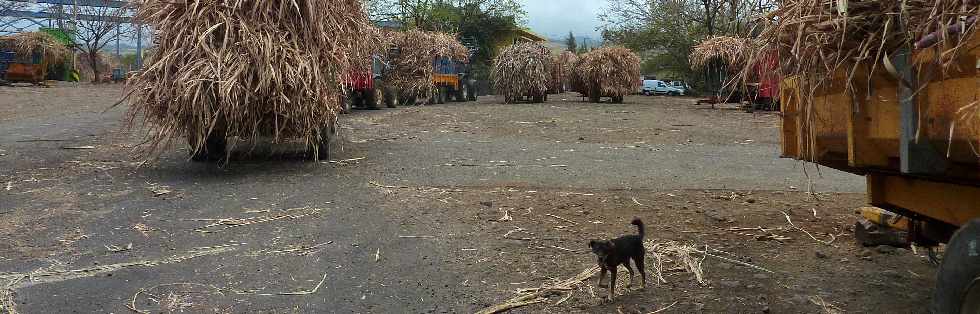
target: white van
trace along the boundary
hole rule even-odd
[[[643,86],[642,93],[647,96],[654,95],[670,95],[674,96],[683,95],[684,91],[666,84],[665,82],[658,80],[643,80]]]

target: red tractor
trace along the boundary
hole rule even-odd
[[[396,94],[391,88],[385,84],[384,78],[389,66],[382,61],[379,56],[374,56],[372,63],[371,71],[351,71],[348,76],[348,80],[347,85],[349,89],[346,94],[343,100],[343,113],[349,113],[352,108],[358,108],[372,110],[377,110],[384,106],[390,108],[394,108],[398,105]]]

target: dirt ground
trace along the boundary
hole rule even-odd
[[[921,250],[858,247],[851,236],[855,209],[866,202],[860,177],[779,159],[778,115],[706,108],[684,98],[628,96],[626,104],[589,104],[570,94],[552,96],[549,103],[504,105],[491,96],[476,102],[358,112],[342,117],[342,135],[330,162],[308,162],[296,146],[262,143],[242,148],[227,165],[190,162],[181,140],[159,158],[146,162],[134,156],[143,134],[123,128],[125,105],[113,107],[123,93],[118,86],[63,85],[51,88],[0,87],[0,312],[42,313],[91,312],[271,312],[446,313],[475,312],[571,278],[596,265],[587,242],[637,232],[628,223],[634,217],[643,218],[647,229],[647,287],[626,289],[627,273],[622,269],[615,300],[605,302],[593,276],[541,297],[513,312],[650,313],[926,313],[935,271]]]

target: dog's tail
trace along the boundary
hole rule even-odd
[[[638,233],[641,238],[645,236],[645,229],[644,224],[641,219],[637,218],[634,218],[631,223],[632,225],[636,225],[638,230]]]

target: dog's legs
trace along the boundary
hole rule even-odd
[[[627,285],[627,288],[631,288],[634,282],[634,271],[630,264],[628,260],[624,264],[626,267],[629,273],[629,281]]]
[[[600,275],[598,281],[597,286],[601,288],[601,287],[605,287],[603,285],[603,282],[605,278],[607,270],[605,266],[600,266],[601,272],[600,270]]]
[[[615,287],[617,276],[617,268],[614,267],[609,269],[610,274],[609,289],[609,295],[608,300],[612,300],[615,294]]]
[[[639,258],[634,258],[633,260],[636,265],[636,267],[639,272],[641,276],[641,279],[642,287],[646,287],[646,278],[644,264],[644,257],[645,256],[641,255],[637,257]]]

